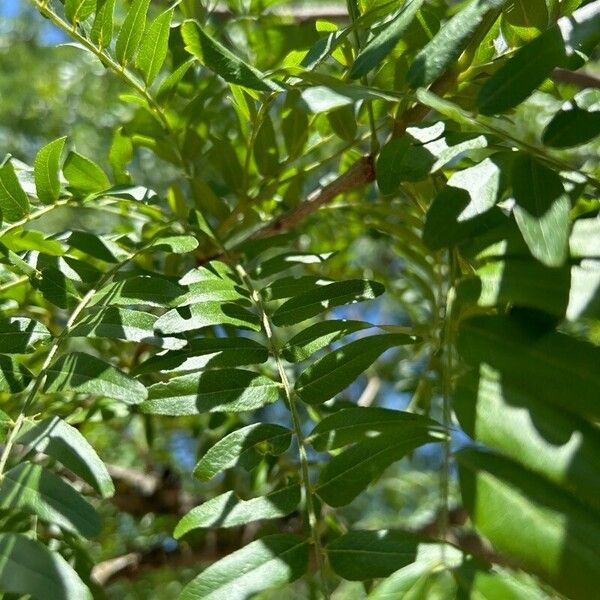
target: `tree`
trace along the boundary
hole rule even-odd
[[[348,1],[347,6],[254,1],[220,4],[139,0],[30,0],[30,5],[85,53],[40,59],[94,69],[84,100],[92,103],[83,131],[101,125],[84,153],[65,136],[41,146],[31,165],[8,155],[0,167],[0,383],[2,451],[0,455],[0,591],[44,600],[96,597],[234,598],[592,598],[599,578],[598,428],[600,267],[599,168],[600,99],[593,55],[600,36],[600,0]],[[32,135],[62,135],[58,115],[49,123],[36,122]],[[14,151],[27,161],[31,133],[23,131],[25,142]]]

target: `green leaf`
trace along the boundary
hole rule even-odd
[[[346,533],[327,545],[326,552],[332,569],[342,578],[353,581],[358,581],[386,577],[401,568],[415,561],[419,542],[418,538],[405,532],[399,532],[391,530],[357,530]]]
[[[246,329],[260,331],[260,322],[258,316],[236,303],[217,300],[215,301],[207,301],[189,306],[185,306],[168,311],[157,320],[154,328],[162,334],[180,334],[197,330],[216,325],[230,325]]]
[[[565,495],[557,488],[538,476],[507,459],[488,451],[470,448],[457,453],[463,502],[476,528],[493,543],[498,551],[510,557],[525,569],[538,575],[567,597],[583,599],[593,597],[597,588],[595,570],[600,558],[600,528],[596,515]]]
[[[189,291],[172,301],[171,305],[175,307],[204,304],[210,302],[218,302],[222,303],[240,300],[250,303],[246,298],[247,292],[235,282],[230,280],[214,278],[216,279],[207,280],[189,284]]]
[[[98,0],[98,6],[92,28],[89,35],[92,42],[101,49],[103,49],[109,46],[113,35],[113,24],[114,12],[116,0]]]
[[[297,266],[323,263],[333,256],[331,252],[318,254],[310,253],[286,252],[260,262],[251,272],[254,277],[263,279]]]
[[[264,177],[270,177],[277,173],[279,169],[279,154],[276,136],[272,120],[268,114],[262,120],[255,137],[254,144],[254,157],[258,171]]]
[[[588,142],[600,134],[600,110],[590,111],[575,106],[567,110],[562,110],[557,113],[543,131],[542,140],[545,145],[556,148],[568,148],[584,144]]]
[[[309,276],[292,277],[294,276],[281,278],[276,280],[261,291],[261,295],[266,301],[270,301],[280,299],[286,299],[304,292],[308,289],[318,286],[327,285],[334,282],[332,280],[324,279],[317,276]]]
[[[230,600],[245,600],[255,594],[293,581],[304,575],[308,567],[309,549],[309,541],[291,534],[276,534],[263,537],[232,553],[208,567],[182,590],[179,600],[197,600],[201,598],[226,598]]]
[[[549,19],[548,9],[546,4],[546,0],[511,0],[506,5],[503,13],[502,20],[503,25],[509,25],[510,30],[510,34],[514,33],[520,40],[529,41],[536,37],[547,28]]]
[[[546,478],[596,509],[600,509],[600,502],[597,486],[593,483],[600,468],[600,441],[595,430],[582,420],[545,402],[537,395],[525,393],[505,382],[499,372],[482,363],[479,371],[462,377],[456,389],[453,406],[462,428],[470,437],[499,451],[516,462]]]
[[[104,191],[111,187],[110,181],[102,169],[95,163],[89,159],[75,152],[71,151],[68,155],[63,166],[63,173],[69,184],[74,189],[86,193],[92,193]]]
[[[316,352],[326,347],[345,336],[360,330],[374,327],[369,323],[360,321],[344,320],[328,320],[313,324],[296,335],[292,337],[282,349],[282,354],[284,358],[290,362],[298,362],[307,359]]]
[[[238,369],[225,369],[205,372],[199,376],[195,373],[174,378],[167,382],[154,384],[148,389],[148,400],[140,407],[144,413],[177,416],[201,414],[209,412],[240,412],[251,411],[272,403],[278,399],[280,385],[266,377],[250,371]]]
[[[306,320],[334,307],[348,304],[352,304],[377,297],[384,292],[384,286],[377,282],[366,280],[349,280],[340,282],[336,282],[302,293],[284,302],[274,313],[272,319],[274,324],[278,326],[292,325]]]
[[[245,501],[238,498],[232,490],[214,498],[193,509],[182,518],[177,525],[173,535],[177,540],[190,531],[200,528],[225,528],[241,526],[259,520],[272,519],[284,517],[293,512],[299,506],[301,495],[301,488],[297,483],[289,486],[277,489],[265,495]]]
[[[372,437],[376,434],[391,434],[395,432],[400,436],[413,431],[442,431],[441,426],[433,420],[418,414],[376,407],[354,407],[342,409],[322,419],[308,436],[307,441],[319,452],[335,449]]]
[[[249,471],[256,467],[265,454],[276,456],[283,454],[291,443],[291,430],[279,425],[264,423],[257,423],[239,429],[225,436],[209,449],[195,467],[194,474],[200,480],[207,481],[223,470],[239,466]]]
[[[34,166],[34,173],[37,195],[40,201],[45,204],[51,204],[58,200],[60,193],[60,182],[59,178],[60,166],[60,158],[66,141],[66,137],[62,137],[51,142],[39,150],[36,156]]]
[[[136,67],[142,72],[146,85],[150,85],[154,81],[165,61],[168,51],[168,45],[171,23],[173,15],[173,9],[169,9],[164,12],[155,19],[147,28],[144,34],[140,48],[136,60]]]
[[[114,486],[106,467],[93,448],[79,431],[58,417],[50,417],[38,423],[17,438],[17,443],[26,445],[57,460],[96,489],[105,498],[111,497],[114,493]]]
[[[91,600],[92,596],[89,590],[72,567],[62,557],[58,552],[52,552],[38,541],[32,540],[20,534],[10,533],[0,533],[0,588],[4,592],[19,595],[27,595],[36,600],[42,600],[50,598],[54,600]]]
[[[549,268],[536,261],[526,258],[507,258],[503,260],[493,260],[476,270],[476,277],[462,279],[457,291],[457,298],[461,303],[489,307],[512,305],[538,309],[553,315],[564,316],[569,302],[571,278],[570,268],[566,266],[559,268]]]
[[[486,15],[491,11],[501,7],[505,0],[472,0],[468,5],[458,12],[448,21],[441,28],[429,43],[425,45],[417,55],[410,67],[407,76],[407,83],[414,88],[428,86],[445,72],[449,66],[455,62],[467,45]]]
[[[409,0],[403,4],[401,9],[398,13],[382,30],[378,32],[358,54],[352,66],[350,73],[350,79],[357,79],[366,75],[380,64],[394,48],[411,24],[424,0]]]
[[[162,81],[157,91],[156,96],[157,100],[164,102],[168,101],[176,91],[179,84],[190,68],[195,63],[194,59],[190,59],[180,65]]]
[[[140,42],[143,37],[150,0],[133,0],[130,8],[126,16],[116,41],[115,54],[118,61],[122,66],[132,61],[138,49]]]
[[[15,353],[17,354],[33,352],[38,344],[47,342],[51,339],[51,335],[47,328],[40,322],[24,317],[0,317],[0,347],[4,353],[10,354]]]
[[[157,307],[168,307],[174,299],[180,296],[185,292],[185,288],[163,277],[156,275],[138,275],[110,283],[98,291],[89,303],[90,307],[96,304],[107,304],[123,306],[139,305]]]
[[[135,374],[167,372],[176,373],[194,371],[205,369],[254,365],[266,362],[268,358],[268,351],[266,347],[256,341],[242,337],[234,338],[210,338],[192,339],[188,341],[184,349],[154,355],[136,367]]]
[[[186,344],[183,340],[159,336],[154,333],[154,326],[157,319],[155,315],[137,310],[114,307],[110,307],[100,312],[89,315],[80,321],[70,333],[70,337],[81,337],[118,339],[152,345],[162,348],[173,349],[180,349]]]
[[[365,489],[371,482],[382,474],[386,468],[419,446],[440,440],[427,431],[413,431],[404,435],[390,434],[384,434],[360,442],[330,459],[322,469],[315,489],[319,496],[328,504],[333,507],[343,506],[348,504]]]
[[[38,288],[46,300],[57,307],[65,309],[69,308],[79,302],[81,298],[72,280],[68,278],[65,272],[53,266],[49,266],[42,269],[42,277],[40,281],[35,281],[34,286]]]
[[[40,465],[24,462],[5,473],[0,482],[0,507],[4,510],[17,510],[36,515],[46,522],[85,537],[94,537],[100,532],[101,522],[95,510],[75,489],[53,473],[44,469]]]
[[[7,223],[18,221],[28,215],[30,211],[30,206],[29,201],[18,180],[13,167],[12,162],[9,160],[0,166],[0,214]]]
[[[283,91],[280,86],[265,76],[262,72],[243,61],[202,29],[196,21],[188,20],[181,25],[181,32],[185,45],[186,50],[208,68],[228,82],[259,91]]]
[[[32,374],[12,356],[0,354],[0,392],[7,392],[15,394],[24,390],[32,379]]]
[[[534,323],[528,323],[506,316],[481,316],[464,320],[461,325],[458,338],[458,349],[463,359],[474,367],[484,362],[501,372],[504,381],[523,393],[540,397],[545,402],[593,421],[600,418],[600,406],[597,395],[600,384],[600,372],[597,368],[600,360],[600,348],[562,333],[538,331]]]
[[[124,373],[113,366],[91,355],[76,352],[61,356],[54,364],[49,367],[44,387],[45,393],[72,392],[87,394],[120,400],[128,404],[138,404],[144,401],[147,395],[146,388],[139,382],[129,377]]]
[[[512,171],[512,184],[516,205],[514,209],[515,218],[524,239],[533,256],[545,265],[551,267],[561,266],[567,258],[570,223],[569,213],[570,203],[559,176],[556,172],[543,165],[527,154],[520,154],[514,161]]]
[[[96,10],[96,0],[64,0],[64,8],[65,16],[70,23],[75,24],[82,22],[90,16]]]
[[[386,334],[366,337],[350,343],[324,356],[312,364],[302,372],[296,381],[295,390],[303,402],[310,404],[320,404],[333,398],[347,387],[385,351],[396,346],[415,343],[416,337],[402,334]]]
[[[576,10],[570,15],[564,16],[557,22],[564,40],[567,57],[566,66],[574,70],[580,68],[591,54],[600,42],[600,4],[599,0],[595,0],[587,3]]]
[[[518,105],[530,95],[550,74],[552,70],[563,62],[565,55],[565,47],[558,27],[554,26],[547,30],[541,35],[521,48],[497,71],[484,83],[477,100],[478,108],[482,114],[490,115],[504,112]]]
[[[198,241],[194,236],[188,235],[175,235],[173,236],[167,236],[159,238],[149,247],[153,250],[161,250],[176,254],[185,254],[193,252],[199,245]]]

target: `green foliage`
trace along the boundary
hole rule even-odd
[[[58,63],[88,74],[83,85],[97,91],[98,80],[119,82],[94,95],[95,112],[84,117],[65,107],[66,122],[47,128],[36,120],[36,150],[19,143],[0,165],[0,522],[0,592],[39,600],[114,597],[245,598],[557,598],[588,599],[595,595],[600,549],[598,485],[600,357],[599,95],[594,88],[600,1],[348,1],[326,19],[280,2],[205,3],[104,0],[29,1],[84,54],[61,54]],[[124,573],[134,578],[171,559],[188,564],[127,594],[115,579]],[[97,130],[88,145],[60,135],[86,118]]]

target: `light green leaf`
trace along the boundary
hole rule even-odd
[[[216,278],[189,284],[189,291],[171,302],[171,306],[178,307],[203,304],[210,302],[218,302],[222,303],[240,300],[250,304],[249,300],[246,298],[247,292],[234,281],[225,279]]]
[[[357,331],[374,327],[369,323],[360,321],[344,320],[328,320],[316,323],[310,326],[291,338],[282,349],[282,354],[284,358],[290,362],[298,362],[307,359],[316,352],[326,347],[345,336]]]
[[[146,388],[139,382],[129,377],[124,373],[113,366],[89,354],[77,353],[72,353],[61,356],[48,370],[44,388],[45,393],[74,392],[102,396],[122,401],[128,404],[138,404],[144,401],[147,395]]]
[[[225,369],[205,372],[200,375],[192,374],[177,377],[165,383],[157,383],[148,389],[148,400],[142,404],[141,411],[151,414],[177,416],[201,414],[209,412],[240,412],[251,411],[276,401],[279,394],[279,384],[266,377],[250,371],[238,369]]]
[[[122,66],[132,61],[137,51],[144,32],[150,0],[133,0],[130,8],[126,16],[116,41],[115,52],[117,59]]]
[[[600,362],[600,348],[589,343],[555,331],[540,332],[533,323],[526,323],[507,316],[481,316],[464,320],[459,331],[458,348],[463,359],[474,367],[484,362],[501,372],[503,380],[512,387],[529,395],[533,395],[554,406],[593,421],[600,418],[600,405],[596,391],[600,388],[600,371],[597,367]]]
[[[600,468],[600,441],[595,430],[582,420],[546,402],[537,395],[522,392],[503,380],[500,373],[483,363],[478,371],[462,377],[456,389],[453,406],[463,430],[472,438],[499,451],[516,462],[546,478],[596,509],[600,509],[599,487],[594,483]]]
[[[357,79],[362,77],[381,64],[382,62],[393,49],[411,24],[424,0],[409,0],[403,4],[398,14],[380,31],[371,39],[364,49],[359,52],[352,66],[350,73],[350,79]]]
[[[303,401],[309,404],[319,404],[331,399],[347,387],[385,351],[396,346],[415,343],[416,337],[402,334],[386,334],[366,337],[350,343],[324,356],[312,364],[302,372],[296,381],[295,391]]]
[[[91,600],[92,596],[89,590],[72,567],[62,557],[58,552],[52,552],[38,541],[32,540],[20,534],[10,533],[0,533],[0,588],[4,592],[19,595],[27,595],[36,600],[46,600],[50,598],[54,600]]]
[[[12,356],[0,354],[0,392],[7,392],[15,394],[24,390],[32,379],[32,374]]]
[[[571,258],[600,258],[600,218],[586,218],[580,219],[574,222],[572,231],[569,242]]]
[[[150,85],[154,80],[158,74],[167,56],[168,50],[168,45],[173,9],[169,9],[157,17],[147,28],[144,34],[140,48],[136,60],[136,67],[143,73],[145,84]]]
[[[81,22],[88,18],[96,9],[96,0],[64,0],[64,8],[65,16],[70,23],[76,24]]]
[[[258,316],[236,303],[217,300],[204,302],[171,310],[160,317],[155,324],[155,329],[162,334],[181,334],[194,331],[216,325],[230,325],[246,329],[260,331],[260,322]]]
[[[390,576],[395,571],[415,561],[419,542],[418,538],[405,532],[398,532],[391,530],[357,530],[346,533],[327,545],[326,552],[332,569],[342,578],[353,581],[360,581]]]
[[[185,341],[179,339],[159,336],[153,331],[157,317],[152,314],[140,311],[117,307],[110,307],[100,312],[89,315],[80,321],[70,333],[70,337],[110,338],[142,343],[169,349],[180,349],[185,345]]]
[[[202,29],[196,21],[188,20],[181,25],[181,34],[185,43],[186,50],[208,68],[228,82],[259,91],[283,91],[280,86],[265,76],[262,72],[243,61]]]
[[[113,31],[113,19],[116,0],[98,0],[98,6],[92,28],[90,32],[90,39],[101,49],[108,47],[112,39]]]
[[[348,304],[352,304],[377,297],[384,292],[384,286],[377,282],[366,280],[347,280],[349,281],[335,282],[300,294],[284,302],[275,312],[272,317],[274,325],[281,326],[292,325],[306,320],[334,307]]]
[[[508,38],[513,34],[519,39],[527,42],[536,37],[547,28],[549,19],[548,9],[546,4],[546,0],[510,0],[505,6],[502,18],[503,31],[509,26],[506,32]]]
[[[30,211],[29,199],[23,190],[17,178],[11,161],[7,160],[0,168],[0,215],[7,223],[18,221],[28,215]]]
[[[201,598],[215,600],[226,598],[230,600],[245,600],[255,594],[271,588],[278,587],[295,580],[304,575],[308,567],[309,549],[309,541],[291,534],[275,534],[261,538],[236,551],[208,567],[182,590],[179,600],[197,600]]]
[[[96,489],[105,498],[111,497],[114,493],[114,486],[106,467],[93,448],[79,431],[58,417],[50,417],[38,423],[18,437],[17,443],[26,445],[57,460]]]
[[[547,30],[541,35],[521,48],[497,71],[484,83],[477,100],[478,108],[482,114],[490,115],[504,112],[518,105],[530,95],[550,74],[553,69],[563,62],[565,55],[564,43],[558,27],[554,26]]]
[[[4,510],[17,510],[36,515],[44,521],[85,537],[94,537],[100,532],[101,522],[94,508],[71,486],[57,476],[38,465],[24,462],[4,474],[0,482],[0,507]]]
[[[386,468],[416,448],[424,444],[439,441],[427,431],[413,431],[404,435],[390,434],[384,434],[360,442],[330,459],[321,470],[315,490],[320,497],[328,504],[333,507],[343,506],[349,503],[365,489],[372,481],[380,476]]]
[[[491,11],[501,7],[505,0],[472,0],[468,5],[454,15],[449,21],[445,23],[429,43],[425,45],[417,55],[412,64],[407,75],[407,83],[414,88],[427,86],[441,76],[448,67],[456,61],[487,14]]]
[[[4,353],[9,354],[15,353],[17,354],[33,352],[38,344],[46,342],[51,339],[51,335],[47,328],[40,322],[24,317],[0,317],[0,348]]]
[[[286,516],[295,510],[300,502],[301,494],[301,488],[297,483],[289,486],[277,489],[265,495],[245,501],[238,498],[232,490],[214,498],[193,509],[182,518],[177,525],[173,535],[177,540],[190,531],[200,528],[226,528],[244,525],[259,520],[280,518]]]
[[[533,256],[545,265],[551,267],[561,266],[567,258],[570,223],[569,213],[570,203],[559,176],[555,171],[543,165],[527,154],[520,154],[514,161],[512,171],[512,185],[516,204],[514,211],[515,218],[524,239]]]
[[[58,200],[60,193],[60,183],[59,179],[60,165],[60,160],[65,143],[67,137],[62,137],[51,142],[39,150],[36,156],[34,166],[34,173],[37,195],[40,201],[45,204],[51,204]]]
[[[256,467],[265,454],[277,456],[286,451],[291,442],[291,430],[279,425],[264,423],[257,423],[239,429],[225,436],[209,449],[195,467],[194,474],[200,480],[207,481],[223,470],[239,466],[249,471]]]
[[[373,437],[377,434],[391,434],[395,432],[400,436],[413,431],[442,431],[442,427],[433,420],[418,414],[376,407],[355,407],[342,409],[323,418],[315,427],[306,440],[319,452],[335,449]]]
[[[192,339],[187,342],[184,349],[154,355],[139,365],[135,370],[136,374],[165,372],[172,373],[195,371],[205,369],[254,365],[266,362],[268,358],[268,351],[266,347],[256,341],[242,337],[234,338],[210,338]]]
[[[180,65],[162,81],[157,91],[156,96],[157,100],[164,102],[168,101],[175,92],[179,84],[189,69],[194,63],[194,59],[190,59]]]
[[[185,254],[193,252],[198,246],[198,241],[194,236],[188,235],[175,235],[173,236],[167,236],[159,238],[149,247],[153,250],[161,250],[176,254]]]
[[[498,551],[518,562],[524,569],[538,575],[567,597],[582,599],[593,597],[597,588],[595,570],[600,558],[600,528],[596,515],[543,479],[504,457],[484,450],[469,448],[457,453],[463,502],[477,530],[493,543]]]
[[[75,152],[71,151],[68,155],[63,166],[63,173],[69,184],[73,189],[87,193],[92,193],[104,191],[111,187],[110,181],[102,169],[95,163],[89,159]]]

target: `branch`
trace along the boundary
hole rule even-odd
[[[590,73],[582,72],[575,72],[564,69],[558,68],[552,72],[551,78],[554,82],[574,85],[580,88],[593,88],[597,89],[600,88],[600,79]]]

